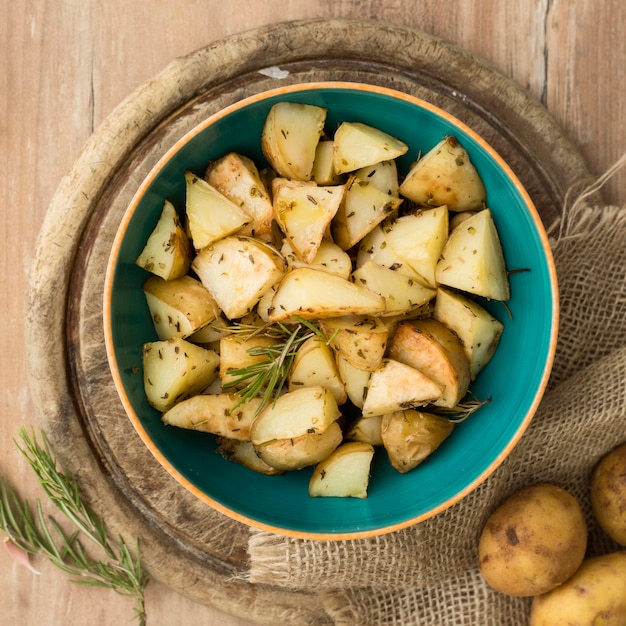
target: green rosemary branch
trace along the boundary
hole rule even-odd
[[[116,546],[108,537],[104,520],[96,515],[82,500],[76,482],[58,470],[45,436],[41,434],[42,444],[38,442],[34,433],[30,434],[23,428],[18,432],[23,445],[15,443],[35,472],[46,495],[77,529],[70,534],[66,534],[55,519],[44,515],[41,503],[38,499],[33,510],[28,501],[21,499],[13,488],[0,477],[0,528],[7,536],[7,540],[23,551],[30,554],[43,554],[58,568],[71,575],[74,583],[108,588],[135,600],[134,614],[141,626],[146,624],[144,593],[148,578],[141,566],[139,546],[137,541],[133,554],[122,537],[118,537]],[[94,559],[86,555],[80,540],[85,536],[103,552],[104,560]]]
[[[269,346],[256,346],[246,350],[251,356],[260,357],[265,357],[262,361],[240,368],[229,370],[229,380],[225,383],[224,388],[237,387],[236,393],[240,398],[233,409],[255,397],[261,396],[261,402],[257,410],[257,414],[266,406],[278,397],[286,382],[295,357],[300,346],[309,339],[316,337],[321,341],[330,342],[319,328],[313,323],[298,316],[293,316],[295,324],[290,326],[280,323],[259,327],[235,328],[234,332],[247,333],[246,337],[267,336],[276,339],[276,344]]]
[[[481,401],[477,400],[467,400],[458,404],[454,407],[450,408],[435,406],[429,407],[429,411],[435,415],[442,418],[455,423],[460,423],[464,421],[479,409],[491,401],[491,397],[486,400]]]

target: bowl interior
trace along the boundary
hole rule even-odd
[[[470,492],[500,464],[526,429],[545,388],[555,349],[558,302],[555,273],[548,242],[539,217],[524,189],[501,158],[471,130],[438,108],[412,97],[376,87],[347,83],[320,83],[281,88],[237,103],[206,121],[170,150],[139,189],[122,222],[110,258],[105,291],[105,332],[108,355],[118,391],[136,430],[167,471],[200,498],[230,516],[254,526],[289,535],[319,538],[341,538],[374,535],[404,527],[440,512]],[[158,218],[165,199],[169,199],[182,213],[185,199],[184,171],[188,169],[201,175],[209,161],[233,150],[249,156],[261,167],[266,163],[260,147],[261,128],[271,106],[282,99],[313,104],[328,108],[327,129],[332,132],[342,120],[360,121],[381,129],[407,142],[411,150],[397,162],[401,173],[405,173],[419,152],[425,153],[446,135],[455,135],[468,152],[486,186],[488,204],[498,228],[509,270],[526,269],[511,275],[510,314],[500,302],[483,303],[506,325],[496,356],[470,388],[478,398],[493,400],[457,427],[451,437],[424,463],[404,476],[392,469],[383,451],[376,454],[367,499],[308,498],[307,490],[311,469],[267,477],[225,460],[215,452],[214,436],[164,426],[144,395],[141,370],[141,345],[156,338],[141,287],[147,274],[134,263]]]

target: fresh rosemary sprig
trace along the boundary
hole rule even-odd
[[[43,554],[57,567],[74,577],[70,580],[74,583],[108,588],[135,600],[135,618],[143,626],[147,623],[143,594],[149,579],[142,568],[138,542],[133,554],[122,537],[118,537],[117,546],[112,543],[107,534],[104,520],[96,515],[82,500],[76,482],[58,470],[45,436],[41,434],[42,444],[38,442],[34,433],[30,434],[23,428],[18,432],[23,445],[15,444],[34,470],[45,493],[55,505],[77,529],[68,535],[55,519],[44,515],[41,502],[37,499],[34,512],[28,501],[21,499],[13,488],[0,477],[0,528],[7,536],[7,541],[27,554]],[[80,541],[84,536],[100,548],[105,560],[98,560],[87,556]]]
[[[256,346],[248,349],[249,355],[257,357],[266,357],[261,361],[240,368],[228,370],[229,380],[224,384],[224,388],[238,387],[235,393],[240,397],[234,408],[256,397],[261,396],[261,402],[257,410],[257,414],[265,407],[279,396],[287,380],[292,365],[299,347],[310,338],[317,337],[320,341],[329,342],[333,339],[327,339],[323,332],[313,323],[298,316],[292,316],[295,324],[287,325],[280,322],[259,327],[236,328],[233,332],[245,333],[248,338],[256,336],[266,336],[276,339],[276,344],[269,346]]]
[[[477,400],[467,400],[458,404],[452,408],[448,408],[436,406],[433,406],[428,410],[439,417],[455,423],[460,423],[464,421],[479,409],[491,401],[491,397],[483,401]]]

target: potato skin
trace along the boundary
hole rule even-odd
[[[479,538],[478,551],[479,568],[487,583],[496,590],[507,595],[523,597],[545,593],[562,584],[576,571],[584,559],[587,543],[587,531],[583,513],[577,500],[567,491],[555,485],[541,483],[520,489],[508,498],[488,519]]]
[[[593,472],[590,485],[590,496],[593,513],[598,523],[607,535],[621,545],[626,546],[626,441],[606,454],[600,461]]]
[[[605,626],[623,626],[626,622],[626,550],[596,557],[592,557],[585,560],[575,574],[562,585],[552,591],[534,598],[531,607],[530,626],[586,626],[594,624]]]

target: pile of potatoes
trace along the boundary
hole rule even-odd
[[[514,493],[490,515],[480,535],[478,546],[478,564],[485,581],[494,589],[506,595],[532,598],[530,626],[622,626],[626,624],[626,549],[598,556],[587,556],[587,526],[581,506],[575,497],[565,489],[549,483],[539,483],[522,488]],[[626,441],[603,457],[593,471],[589,494],[594,518],[602,530],[621,546],[626,546]]]

